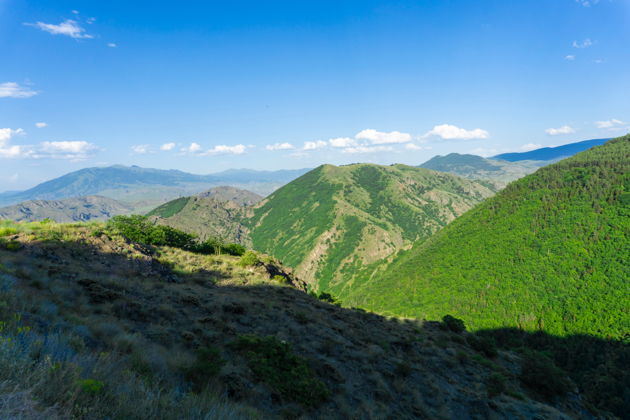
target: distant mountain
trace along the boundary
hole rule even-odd
[[[418,166],[425,168],[443,172],[448,172],[469,179],[493,181],[489,184],[496,189],[504,187],[508,183],[535,171],[540,167],[549,163],[542,161],[521,161],[517,163],[511,162],[488,159],[479,156],[468,154],[451,153],[445,156],[436,156]]]
[[[246,211],[245,206],[256,204],[261,201],[262,197],[252,192],[231,187],[218,187],[194,196],[180,198],[167,202],[146,214],[156,223],[170,226],[199,236],[202,241],[211,238],[219,238],[230,243],[238,243],[248,246],[252,243],[249,237],[249,231],[241,222]]]
[[[355,289],[347,302],[385,313],[430,319],[449,314],[462,318],[474,328],[516,327],[531,331],[542,330],[555,335],[588,334],[605,338],[627,339],[630,328],[629,256],[630,248],[630,134],[543,168],[511,184],[496,195],[465,214],[427,241],[415,243],[412,249],[401,254],[383,274]]]
[[[197,175],[175,170],[164,170],[116,165],[109,167],[86,168],[40,184],[28,190],[19,192],[6,192],[0,194],[0,205],[7,205],[29,200],[52,200],[91,195],[101,195],[131,204],[138,210],[152,208],[159,204],[174,198],[194,194],[215,186],[226,185],[246,188],[262,194],[267,194],[309,170],[309,169],[272,171],[233,170],[207,175]]]
[[[496,155],[491,159],[496,159],[514,162],[526,160],[535,160],[542,161],[557,160],[572,156],[578,153],[589,149],[595,146],[601,145],[611,139],[609,138],[605,139],[596,139],[577,142],[555,147],[546,147],[525,152],[515,153],[507,153]]]
[[[254,249],[271,254],[297,270],[296,274],[314,288],[341,296],[351,285],[357,273],[379,264],[400,250],[410,246],[414,241],[423,240],[472,207],[495,193],[480,183],[452,175],[421,168],[399,165],[385,166],[370,164],[354,164],[344,166],[322,165],[276,191],[255,207],[243,222],[249,229]]]
[[[129,213],[133,210],[131,206],[126,205],[110,198],[97,196],[88,196],[58,200],[35,200],[27,201],[11,206],[0,208],[0,219],[8,219],[16,221],[40,221],[46,219],[50,219],[60,223],[67,222],[74,222],[94,220],[105,220],[116,215]]]

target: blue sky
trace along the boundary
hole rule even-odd
[[[112,0],[105,2],[0,0],[0,191],[27,188],[39,182],[87,166],[121,164],[180,169],[196,173],[209,173],[231,168],[278,169],[361,162],[418,164],[437,154],[455,152],[488,155],[595,138],[612,137],[630,131],[630,0],[414,1],[225,1],[135,2]]]

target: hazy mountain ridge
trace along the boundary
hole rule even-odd
[[[488,185],[497,190],[505,187],[508,183],[520,178],[535,171],[539,168],[548,164],[546,161],[528,161],[510,162],[484,158],[476,155],[452,153],[444,156],[436,156],[418,166],[425,168],[443,172],[448,172],[468,179],[492,181]]]
[[[245,186],[249,189],[263,194],[267,194],[284,184],[306,172],[309,169],[271,171],[233,170],[207,175],[197,175],[175,170],[164,170],[116,165],[109,167],[99,167],[82,169],[45,182],[25,191],[0,193],[0,204],[8,205],[35,199],[55,200],[79,196],[98,195],[109,197],[133,205],[137,209],[150,209],[159,204],[174,198],[195,194],[216,186],[227,186],[241,187]]]
[[[0,219],[8,219],[18,221],[40,221],[45,219],[49,219],[60,223],[67,222],[75,222],[95,220],[105,220],[116,215],[131,213],[134,209],[130,206],[107,197],[95,196],[89,196],[85,197],[71,198],[60,200],[35,200],[27,201],[11,206],[0,208]]]
[[[526,160],[543,160],[550,161],[557,160],[569,157],[595,146],[601,145],[612,139],[610,138],[603,139],[598,139],[586,140],[553,147],[545,147],[525,152],[506,153],[493,156],[492,159],[509,161],[514,162]]]

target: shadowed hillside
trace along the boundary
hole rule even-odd
[[[593,418],[593,409],[587,409],[562,371],[534,369],[560,384],[544,396],[535,391],[537,381],[522,374],[524,359],[511,352],[488,353],[453,318],[441,323],[387,318],[322,302],[291,286],[296,281],[267,268],[274,264],[254,258],[196,254],[175,248],[132,243],[104,225],[59,225],[49,224],[3,224],[0,245],[0,314],[2,321],[0,356],[0,417],[41,418],[160,418],[164,419],[275,418],[562,418]]]

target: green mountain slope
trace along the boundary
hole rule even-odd
[[[116,215],[127,214],[134,209],[130,206],[107,197],[93,196],[87,196],[85,197],[71,198],[60,200],[37,200],[27,201],[11,206],[0,208],[0,219],[6,219],[18,221],[40,221],[45,219],[49,219],[59,222],[74,222],[94,220],[105,220]]]
[[[626,338],[630,328],[630,188],[630,136],[624,136],[547,167],[511,184],[501,192],[464,215],[425,243],[419,243],[398,258],[381,277],[353,291],[347,302],[391,314],[431,318],[450,313],[460,317],[475,328],[514,326],[530,330],[541,329],[554,334],[587,333],[603,337]]]
[[[249,228],[254,249],[271,254],[297,270],[296,274],[315,288],[341,296],[345,295],[352,286],[352,282],[359,272],[370,271],[399,250],[409,246],[415,241],[425,239],[473,206],[493,194],[492,190],[478,183],[444,173],[402,165],[384,166],[369,164],[341,166],[323,165],[279,189],[253,209],[253,215],[243,221]]]
[[[217,238],[229,243],[236,243],[248,246],[252,243],[248,234],[248,228],[240,222],[247,211],[246,206],[259,202],[263,197],[251,192],[231,187],[217,187],[195,196],[183,197],[170,201],[154,209],[147,214],[155,223],[167,225],[186,232],[195,234],[202,240]]]
[[[452,153],[444,156],[436,156],[419,166],[425,168],[454,174],[465,178],[479,180],[486,180],[491,181],[488,185],[493,188],[498,189],[505,187],[509,182],[513,181],[533,172],[539,168],[550,163],[543,161],[526,161],[512,162],[487,159],[480,156],[465,154]]]

